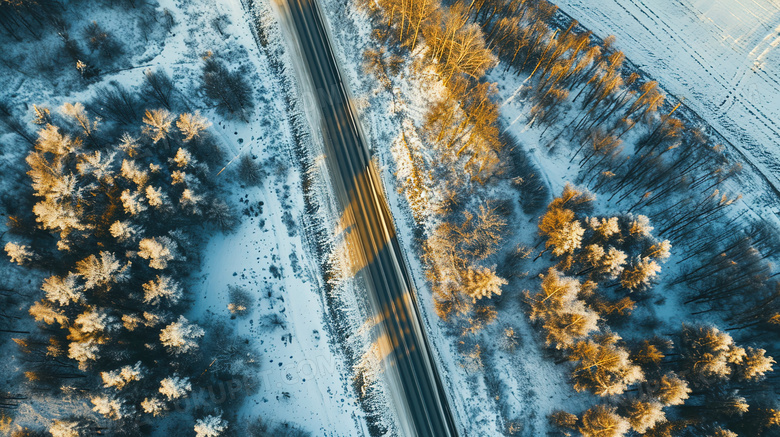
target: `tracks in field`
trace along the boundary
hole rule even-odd
[[[627,51],[626,70],[639,72],[645,80],[658,80],[659,85],[672,100],[684,102],[679,111],[689,124],[702,127],[712,135],[714,140],[728,146],[729,150],[760,177],[777,196],[774,204],[780,204],[780,125],[773,112],[780,112],[780,106],[766,109],[760,101],[780,99],[780,78],[772,75],[769,71],[756,67],[753,55],[759,51],[763,55],[780,43],[780,38],[773,38],[780,28],[780,8],[765,21],[750,29],[751,33],[760,32],[764,38],[751,46],[744,41],[735,40],[742,50],[722,44],[725,54],[718,54],[709,57],[686,39],[686,33],[674,27],[645,0],[628,0],[624,2],[615,0],[599,7],[591,3],[581,7],[571,6],[580,13],[591,17],[590,21],[617,25],[620,18],[607,12],[611,10],[624,13],[628,19],[618,23],[629,28],[636,23],[638,32],[630,32],[622,42],[636,45],[636,51],[623,44]],[[687,55],[695,68],[686,71],[683,64],[668,65],[665,57],[656,55],[653,45],[682,48],[679,58]],[[637,51],[652,59],[662,68],[671,69],[669,77],[658,79],[631,60]],[[728,78],[709,58],[719,59],[731,55],[730,50],[745,51],[739,66]],[[684,101],[667,87],[676,82],[676,87],[688,89],[690,100]],[[702,19],[702,12],[680,0],[678,4],[687,13]],[[568,12],[558,10],[565,22],[574,19]],[[728,33],[721,27],[714,25],[722,34]],[[570,0],[569,4],[584,3],[579,0]],[[643,41],[642,31],[651,36]],[[580,21],[580,28],[590,30]]]

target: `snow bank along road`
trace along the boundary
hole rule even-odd
[[[313,88],[317,90],[315,98],[320,117],[328,166],[331,171],[336,196],[343,211],[340,230],[346,234],[352,260],[366,280],[368,296],[374,315],[372,322],[377,332],[374,348],[382,358],[392,397],[401,421],[398,428],[406,435],[446,437],[458,435],[455,423],[425,335],[412,285],[395,232],[392,218],[381,188],[381,181],[372,166],[368,150],[329,42],[323,17],[315,0],[287,0],[280,8],[297,36],[297,43]]]

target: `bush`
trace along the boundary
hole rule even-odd
[[[203,68],[202,81],[201,87],[207,98],[213,101],[217,106],[218,111],[227,116],[237,117],[245,122],[249,120],[249,116],[253,109],[252,90],[248,83],[240,72],[232,72],[222,63],[209,54],[206,58]]]
[[[228,308],[231,313],[240,316],[245,316],[249,314],[253,302],[250,293],[243,288],[238,286],[231,285],[229,288],[229,293],[230,303],[228,304]]]
[[[239,161],[237,173],[238,172],[239,179],[249,186],[260,186],[267,175],[260,165],[259,165],[248,155],[243,155]]]

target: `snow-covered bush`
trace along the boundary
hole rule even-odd
[[[217,437],[223,433],[227,428],[227,422],[221,418],[221,415],[216,416],[210,415],[196,421],[194,428],[197,437]]]

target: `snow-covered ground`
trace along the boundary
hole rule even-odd
[[[304,202],[300,175],[292,153],[293,141],[283,94],[278,92],[283,82],[272,71],[265,51],[259,50],[252,35],[253,17],[244,10],[240,0],[231,0],[213,5],[232,19],[236,41],[250,50],[250,56],[261,82],[255,115],[248,124],[232,124],[222,129],[228,137],[242,140],[228,142],[230,155],[249,154],[260,163],[265,163],[270,175],[261,188],[234,185],[232,200],[242,208],[242,223],[234,233],[212,237],[205,252],[194,312],[212,313],[228,319],[228,285],[236,285],[250,291],[255,301],[250,314],[238,320],[238,332],[251,339],[260,356],[261,364],[257,379],[259,390],[247,400],[242,411],[245,416],[260,416],[275,421],[289,421],[317,436],[343,436],[364,435],[365,426],[342,356],[337,352],[327,327],[322,281],[316,257],[306,242],[302,218]],[[276,327],[269,321],[274,314],[285,323]]]
[[[590,1],[584,0],[561,0],[556,2],[563,10],[601,38],[613,33],[617,38],[616,45],[627,57],[657,80],[668,92],[685,99],[685,103],[706,120],[760,169],[775,187],[780,187],[780,101],[780,3],[776,0],[683,0],[679,1],[617,0]]]
[[[85,101],[93,95],[95,86],[115,80],[130,88],[136,87],[143,81],[143,71],[148,68],[164,70],[172,77],[180,93],[176,97],[192,110],[199,109],[213,124],[209,131],[217,137],[229,160],[225,169],[213,168],[213,172],[230,194],[226,201],[236,206],[242,223],[230,234],[203,234],[205,246],[199,271],[192,272],[193,282],[188,298],[194,302],[188,317],[206,324],[212,315],[218,320],[230,319],[228,286],[240,286],[251,293],[253,302],[249,315],[235,320],[238,333],[250,340],[260,359],[259,372],[249,377],[260,386],[246,401],[238,415],[245,419],[260,417],[271,423],[288,422],[317,436],[351,436],[366,435],[365,425],[343,357],[335,346],[326,319],[322,283],[316,257],[307,242],[302,219],[304,204],[301,177],[292,151],[293,135],[282,90],[285,85],[272,69],[267,49],[258,45],[253,34],[254,16],[245,10],[240,0],[199,0],[195,1],[159,0],[158,12],[169,10],[176,22],[169,33],[158,30],[149,44],[138,43],[134,28],[121,20],[122,12],[98,8],[87,19],[95,19],[125,44],[131,54],[116,71],[103,73],[96,85],[71,87],[65,79],[55,87],[24,78],[11,80],[9,89],[16,101],[57,108],[64,102]],[[254,90],[255,110],[248,124],[223,118],[194,95],[199,86],[201,56],[209,50],[226,60],[230,69],[243,68]],[[242,154],[249,154],[270,173],[262,187],[244,187],[234,176],[231,168]],[[52,404],[45,407],[56,418],[62,409],[75,411],[84,405]],[[16,159],[22,163],[25,150],[4,150],[6,159]],[[48,425],[43,417],[27,415],[31,425]],[[227,17],[219,33],[211,23],[218,16]],[[277,315],[282,325],[272,323],[271,315]],[[224,339],[227,346],[234,339]]]

